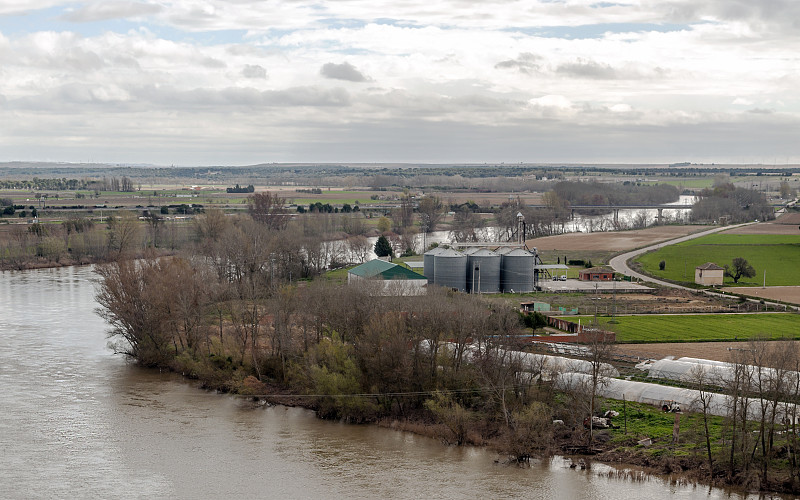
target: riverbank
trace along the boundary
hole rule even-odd
[[[788,475],[773,476],[768,484],[762,483],[759,470],[730,477],[718,469],[712,470],[698,449],[703,443],[691,443],[697,436],[700,415],[679,415],[684,422],[681,432],[685,433],[681,444],[673,443],[667,432],[671,432],[675,414],[663,414],[659,409],[645,405],[626,403],[634,414],[645,414],[644,419],[651,421],[651,428],[659,436],[646,445],[638,444],[641,435],[622,433],[620,419],[615,420],[615,428],[596,430],[591,445],[587,444],[587,433],[585,429],[572,428],[556,423],[551,443],[541,453],[521,460],[508,453],[507,444],[500,435],[497,421],[473,421],[462,445],[486,449],[496,454],[495,463],[508,466],[530,466],[528,459],[546,459],[554,455],[565,456],[573,464],[583,464],[588,467],[593,463],[600,463],[616,467],[614,477],[627,480],[644,481],[642,474],[656,477],[675,485],[701,485],[725,488],[732,492],[743,494],[747,492],[771,492],[785,494],[797,494],[797,486]],[[435,439],[448,446],[454,446],[452,430],[423,411],[404,417],[383,417],[366,424]],[[267,383],[256,387],[266,392],[252,398],[254,408],[265,404],[304,408],[316,412],[319,407],[314,400],[299,394],[289,394],[287,387]],[[608,400],[599,408],[619,408],[623,402]],[[654,419],[662,420],[662,425],[652,425]],[[205,390],[213,389],[203,384]]]
[[[732,432],[721,417],[710,417],[707,423],[701,413],[680,415],[680,441],[673,440],[675,417],[651,406],[597,399],[598,391],[586,386],[561,393],[545,381],[553,379],[552,367],[539,366],[508,354],[523,327],[518,312],[496,301],[434,288],[424,297],[389,298],[371,294],[369,287],[339,286],[318,279],[304,284],[272,283],[272,269],[240,267],[238,260],[174,258],[119,262],[97,267],[100,278],[97,298],[102,316],[109,322],[116,349],[146,366],[165,367],[202,381],[207,388],[311,408],[323,419],[353,423],[406,422],[451,444],[489,446],[516,461],[565,451],[595,455],[613,451],[624,452],[638,464],[701,471],[695,464],[709,458],[709,482],[726,475],[734,485],[740,476],[746,481],[766,463],[766,472],[755,473],[766,489],[784,481],[786,466],[780,449],[793,450],[793,434],[785,434],[777,421],[771,423],[769,445],[763,453],[750,452],[766,430],[753,422],[737,423]],[[591,435],[584,423],[589,417],[604,418],[606,410],[614,413],[612,426]],[[791,480],[780,491],[796,491]],[[596,363],[603,364],[600,350]]]
[[[85,266],[90,265],[105,264],[116,261],[120,259],[120,255],[116,253],[112,255],[85,255],[78,257],[72,257],[68,254],[65,256],[60,256],[56,259],[32,255],[21,258],[7,259],[0,259],[0,272],[5,271],[21,271],[41,269],[53,269],[77,266]],[[168,249],[156,248],[148,248],[138,252],[129,252],[123,257],[127,259],[137,259],[146,256],[166,257],[167,256],[176,255],[177,251]]]

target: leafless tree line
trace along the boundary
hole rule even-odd
[[[118,261],[98,267],[100,314],[108,320],[116,349],[145,365],[169,367],[204,379],[211,385],[229,390],[258,392],[260,384],[272,381],[315,396],[320,416],[362,421],[387,416],[409,416],[430,410],[449,429],[443,438],[456,443],[472,442],[487,415],[493,415],[510,450],[522,459],[545,450],[551,446],[552,393],[504,350],[521,328],[516,311],[472,297],[433,287],[426,297],[376,297],[369,283],[359,287],[335,285],[321,279],[297,282],[304,257],[283,245],[282,236],[249,234],[255,229],[240,221],[230,221],[202,251],[190,256],[158,257]],[[215,233],[213,220],[202,220],[204,231]],[[477,344],[478,354],[469,354]]]
[[[772,480],[771,472],[782,462],[788,465],[790,480],[795,483],[800,480],[800,467],[798,463],[798,402],[800,398],[800,351],[796,342],[771,342],[760,340],[752,340],[745,347],[732,350],[733,373],[723,385],[728,396],[728,416],[726,420],[726,441],[717,460],[722,471],[726,467],[729,480],[750,486],[767,488]],[[698,382],[701,387],[707,387],[709,381],[701,378]],[[709,463],[713,459],[709,443]]]

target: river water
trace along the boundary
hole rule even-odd
[[[657,478],[641,484],[600,476],[610,468],[599,464],[590,471],[570,470],[562,457],[536,464],[528,469],[494,464],[495,455],[484,449],[447,447],[432,439],[371,426],[355,426],[317,420],[310,411],[283,407],[255,407],[248,400],[203,391],[176,375],[141,369],[113,354],[106,344],[104,321],[94,314],[92,271],[86,266],[59,269],[0,273],[0,498],[349,498],[531,498],[592,499],[743,498],[722,490],[699,487],[674,487]]]

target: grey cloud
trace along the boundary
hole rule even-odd
[[[244,66],[241,73],[245,78],[256,79],[267,79],[267,72],[265,68],[259,65],[251,65],[249,64]]]
[[[36,68],[44,68],[48,70],[65,70],[71,72],[86,73],[104,68],[107,64],[103,57],[96,52],[73,44],[69,42],[64,42],[62,37],[54,47],[49,49],[34,44],[26,45],[19,44],[13,54],[17,58],[18,64]]]
[[[435,117],[460,115],[471,112],[478,113],[485,117],[494,113],[503,113],[515,110],[523,106],[523,102],[487,95],[472,94],[448,97],[433,93],[416,94],[401,90],[393,90],[389,92],[367,96],[363,98],[363,102],[373,108],[391,112],[398,116],[415,117]]]
[[[517,58],[500,62],[495,65],[495,69],[516,69],[522,73],[529,74],[538,71],[540,67],[538,61],[542,60],[540,56],[530,53],[521,53]]]
[[[8,105],[9,109],[36,111],[44,111],[51,113],[81,114],[98,112],[105,113],[114,110],[129,110],[135,107],[139,111],[160,110],[198,112],[202,111],[225,112],[232,107],[261,108],[275,108],[308,107],[312,108],[345,107],[351,104],[350,95],[342,88],[326,89],[315,87],[295,87],[281,90],[263,91],[252,88],[233,87],[222,89],[204,89],[182,90],[172,87],[148,85],[142,86],[131,86],[120,90],[129,96],[124,99],[117,99],[97,86],[86,84],[67,84],[42,94],[9,100]]]
[[[163,11],[163,7],[161,5],[146,3],[126,1],[120,2],[113,2],[99,1],[87,5],[63,15],[63,19],[72,22],[90,22],[155,15]]]
[[[96,108],[104,113],[120,106],[128,106],[126,102],[107,97],[104,98],[104,88],[95,85],[72,83],[66,84],[38,95],[34,95],[8,100],[9,108],[21,111],[43,112],[47,114],[65,113],[70,114],[81,114],[90,109]]]
[[[220,69],[228,67],[225,62],[215,58],[209,57],[204,57],[198,62],[203,66],[209,68],[216,69]]]
[[[186,91],[166,88],[157,88],[150,86],[138,90],[139,97],[144,100],[153,100],[158,106],[197,108],[212,108],[216,106],[243,106],[256,108],[265,107],[293,107],[297,106],[320,107],[337,107],[350,105],[350,95],[342,88],[324,89],[316,87],[296,87],[280,90],[259,91],[253,88],[233,87],[219,90],[211,89],[197,89]]]
[[[112,61],[114,65],[124,67],[135,69],[141,69],[139,62],[133,57],[125,55],[115,55]]]
[[[795,36],[800,26],[800,2],[793,0],[717,0],[702,2],[686,2],[673,0],[658,4],[658,10],[664,13],[664,22],[695,22],[699,19],[711,18],[726,21],[737,21],[746,23],[756,32],[772,36],[784,33]]]
[[[766,115],[773,114],[775,111],[771,109],[761,108],[753,108],[748,110],[748,113],[755,114],[764,114]]]
[[[618,74],[614,68],[607,64],[601,64],[595,61],[579,59],[575,62],[561,65],[556,68],[557,73],[575,77],[593,79],[603,79],[608,80],[618,78]]]
[[[329,63],[324,64],[320,70],[320,74],[326,78],[356,82],[364,82],[370,80],[347,61],[341,64]]]

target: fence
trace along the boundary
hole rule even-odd
[[[772,306],[764,304],[749,302],[724,305],[704,305],[698,306],[670,305],[661,303],[632,305],[628,304],[579,307],[579,315],[592,315],[596,314],[607,315],[658,314],[685,314],[708,313],[784,312],[789,311],[788,305]]]

